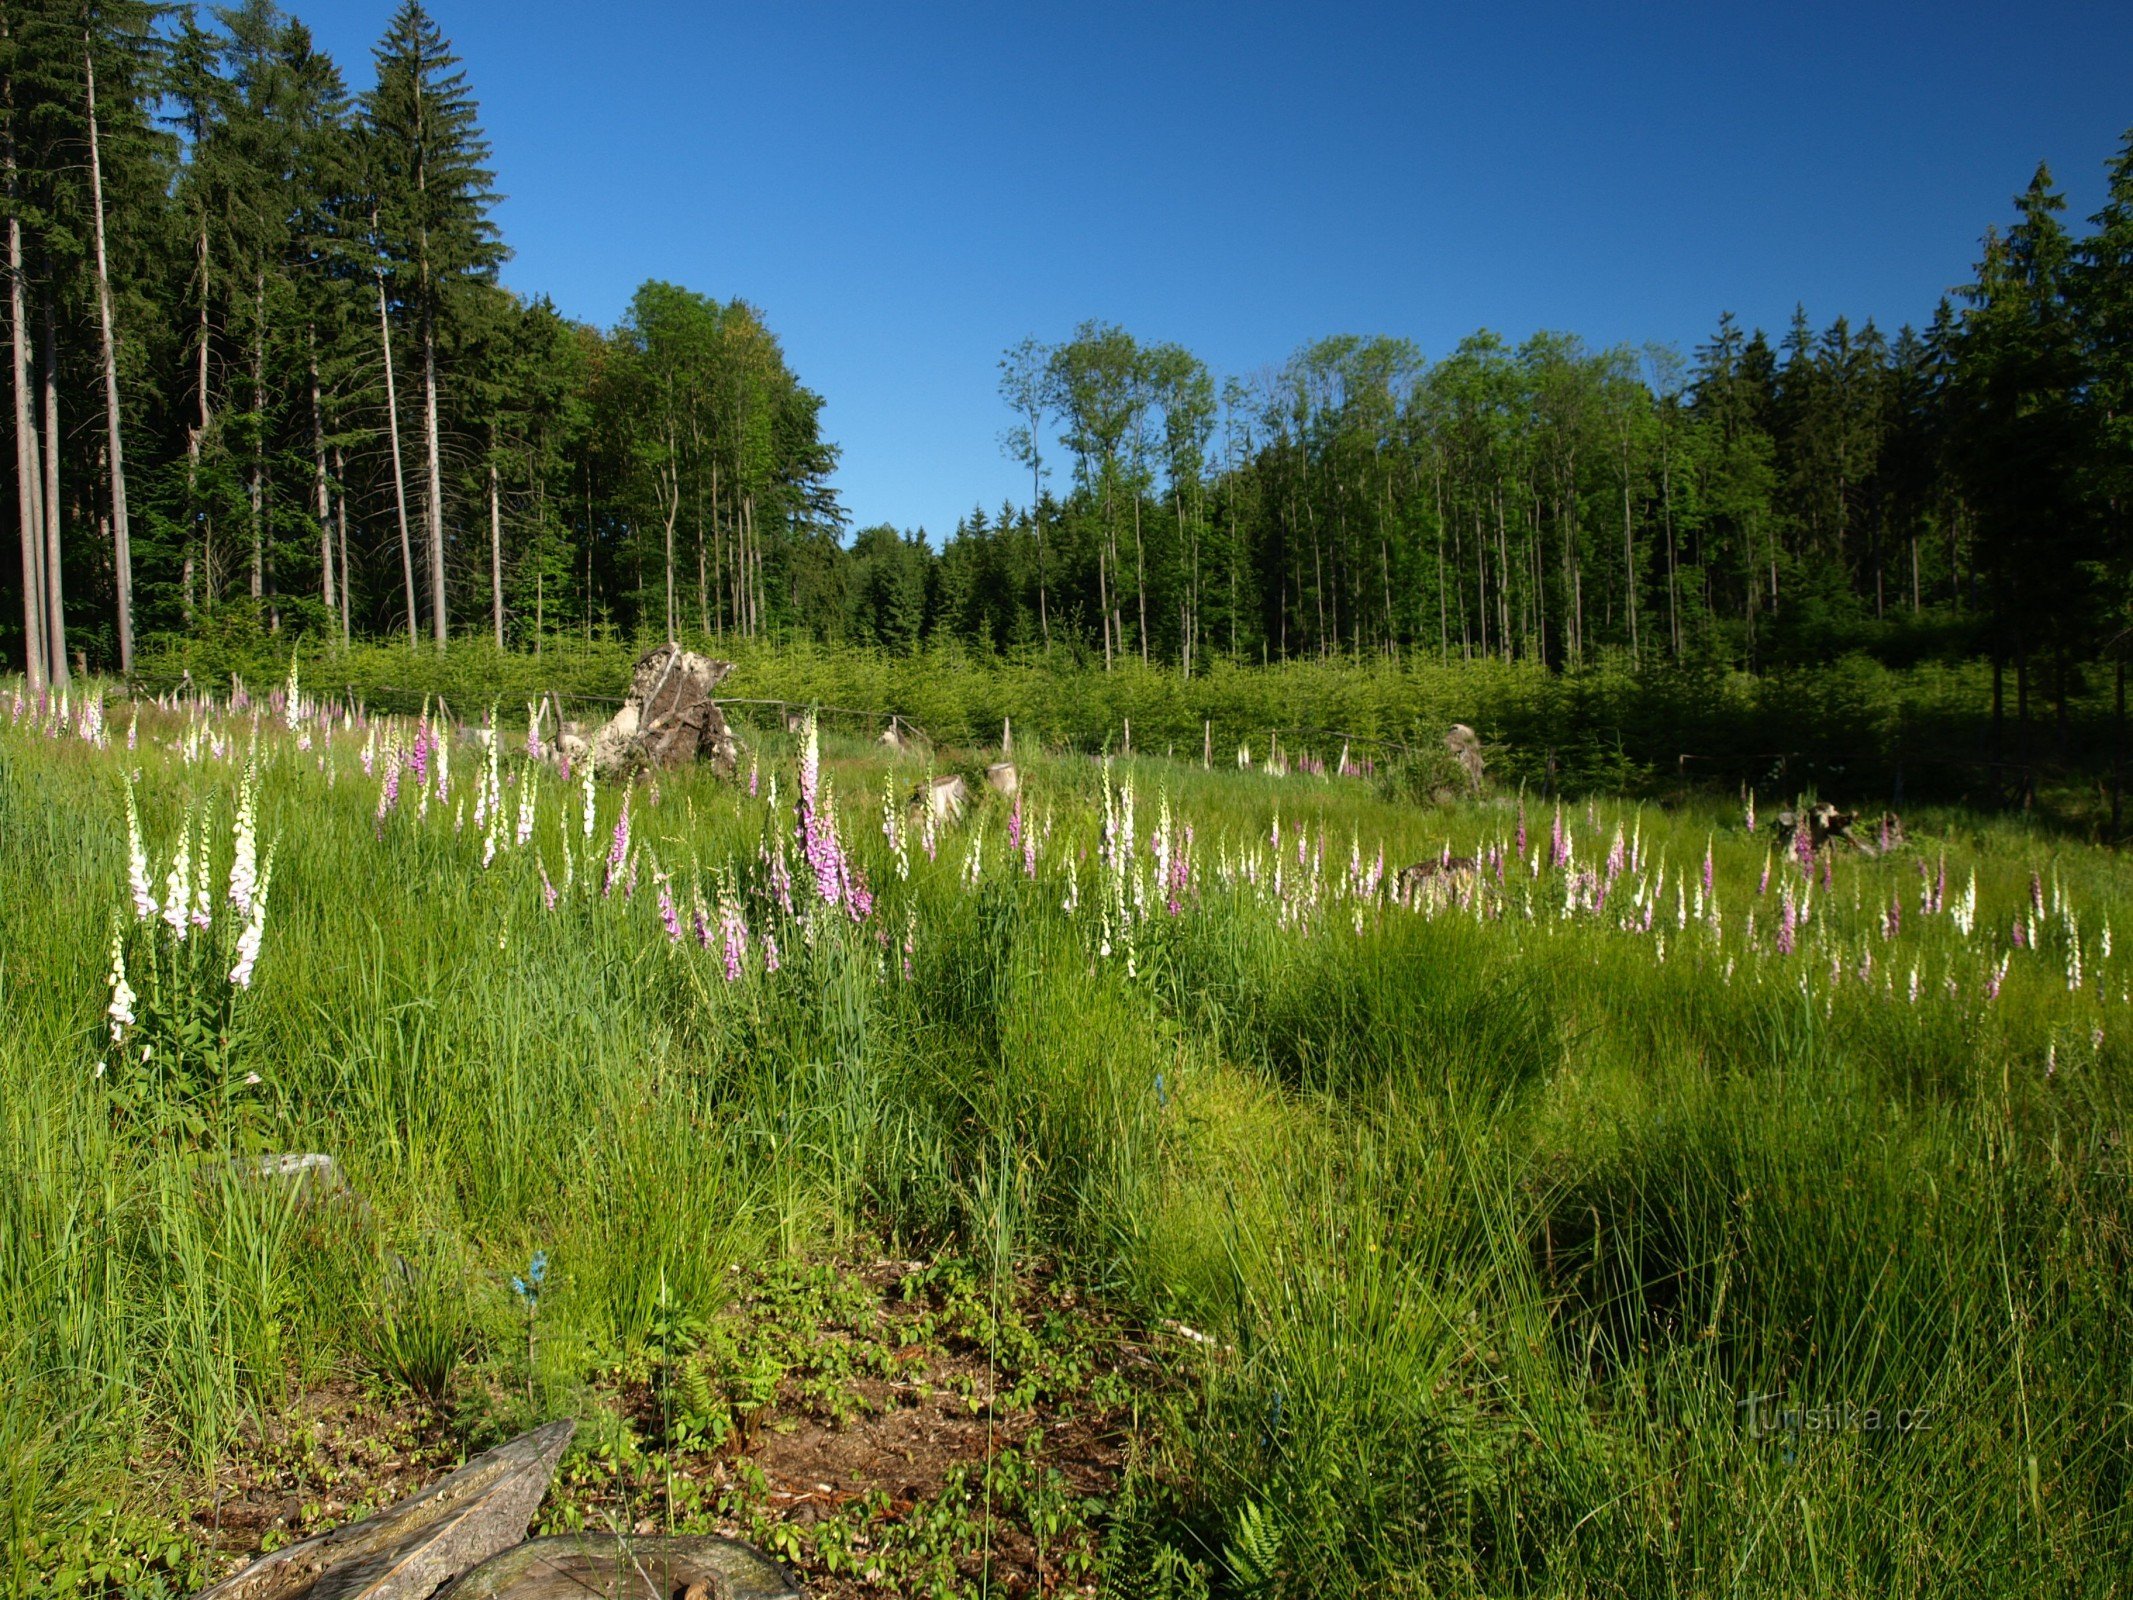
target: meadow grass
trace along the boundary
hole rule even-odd
[[[602,1375],[707,1340],[740,1269],[892,1249],[1074,1283],[1166,1342],[1130,1473],[1101,1514],[1103,1584],[1115,1595],[2119,1593],[2133,1548],[2127,1053],[2133,1046],[2133,879],[2115,855],[1961,811],[1913,815],[1905,848],[1799,862],[1731,805],[1489,799],[1436,809],[1391,801],[1369,781],[1024,751],[1022,800],[929,832],[901,803],[927,763],[829,736],[805,813],[806,739],[754,732],[736,784],[695,772],[591,790],[520,754],[447,739],[449,779],[419,724],[301,700],[251,707],[110,703],[19,707],[0,733],[0,1537],[10,1592],[174,1589],[210,1570],[172,1499],[225,1472],[257,1419],[340,1374],[454,1405],[469,1446],[550,1415],[598,1408]],[[107,1015],[114,928],[138,951],[153,931],[129,901],[128,773],[155,899],[188,816],[205,824],[222,897],[249,763],[273,874],[256,971],[235,1001],[199,1127],[124,1095],[147,1074]],[[331,1152],[361,1201],[324,1207],[242,1165],[255,1150]],[[1397,869],[1453,856],[1481,863],[1441,895],[1400,903]],[[793,1529],[789,1554],[806,1564],[827,1536]]]

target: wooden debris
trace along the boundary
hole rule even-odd
[[[1447,857],[1443,859],[1416,863],[1401,870],[1396,878],[1396,900],[1403,905],[1416,908],[1427,900],[1441,899],[1477,881],[1479,865],[1474,857]]]
[[[620,711],[592,737],[591,756],[601,773],[627,776],[643,769],[667,770],[701,760],[709,761],[721,777],[732,778],[737,768],[738,744],[711,693],[734,668],[731,662],[717,661],[670,643],[646,653],[637,663],[628,697]]]
[[[1804,819],[1812,849],[1817,852],[1843,844],[1871,858],[1907,844],[1901,817],[1889,810],[1863,823],[1858,813],[1840,810],[1829,802],[1819,802],[1805,810]],[[1775,821],[1775,838],[1779,849],[1796,849],[1795,839],[1804,817],[1788,809],[1777,814]]]
[[[954,823],[961,819],[968,807],[971,797],[969,786],[962,776],[955,774],[946,774],[931,779],[917,788],[911,796],[910,807],[915,817],[921,821],[929,813],[936,822]]]
[[[223,1582],[203,1591],[197,1600],[420,1600],[523,1539],[576,1425],[567,1419],[546,1424],[478,1457],[436,1485],[369,1518],[269,1554]]]
[[[1465,774],[1469,794],[1477,796],[1482,792],[1485,770],[1485,761],[1479,737],[1469,725],[1455,723],[1446,734],[1444,745]]]
[[[501,1553],[457,1581],[444,1600],[804,1600],[804,1590],[774,1562],[746,1544],[715,1536],[663,1536],[617,1537],[579,1534],[535,1539]]]

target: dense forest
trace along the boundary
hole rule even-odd
[[[4,567],[6,646],[35,680],[134,667],[137,651],[191,633],[442,640],[472,634],[531,649],[558,635],[806,637],[905,648],[933,640],[1162,664],[1190,677],[1211,661],[1347,657],[1505,658],[1577,670],[1614,651],[1635,668],[1686,658],[1761,668],[1865,646],[1888,656],[1987,656],[2011,674],[2021,710],[2120,653],[2132,584],[2133,135],[2110,164],[2107,205],[2081,231],[2041,167],[2005,227],[1986,232],[1972,281],[1912,329],[1796,317],[1776,341],[1726,315],[1693,353],[1478,333],[1433,362],[1401,338],[1330,337],[1262,374],[1221,379],[1189,351],[1099,322],[1003,354],[1004,447],[1029,471],[1029,502],[973,511],[943,540],[879,525],[848,534],[818,411],[756,307],[649,281],[614,329],[593,329],[501,286],[496,181],[472,86],[418,0],[392,17],[361,93],[270,0],[200,14],[136,1],[8,4],[0,12],[0,180],[6,207],[18,559]]]

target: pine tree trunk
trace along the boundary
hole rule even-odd
[[[314,480],[315,506],[319,527],[323,602],[330,617],[336,609],[336,592],[331,506],[321,391],[316,351],[315,326],[307,324],[308,373],[314,454]]]
[[[41,472],[31,397],[20,222],[11,216],[8,222],[9,276],[17,470],[17,495],[24,606],[25,669],[29,688],[34,692],[46,687],[49,657],[45,637],[45,599]],[[13,190],[16,173],[11,140],[6,157],[9,190]]]
[[[443,531],[441,460],[436,378],[436,331],[433,311],[424,318],[424,362],[427,489],[426,517],[431,593],[433,640],[442,649],[448,637]]]
[[[500,651],[504,646],[504,609],[502,581],[500,499],[498,473],[494,458],[494,439],[492,426],[491,455],[488,471],[488,488],[491,542],[492,619],[495,644]]]
[[[2114,694],[2111,833],[2115,840],[2121,833],[2123,819],[2124,775],[2126,740],[2126,669],[2125,658],[2122,652],[2114,656]]]
[[[131,676],[134,651],[130,530],[124,465],[113,306],[109,277],[100,160],[100,142],[96,109],[93,55],[85,49],[85,98],[90,168],[97,290],[107,422],[117,634],[120,673]]]
[[[1144,666],[1149,663],[1149,646],[1144,551],[1141,521],[1142,511],[1140,490],[1137,485],[1134,500],[1134,538],[1136,554],[1136,577],[1139,647]]]
[[[197,423],[188,433],[188,512],[199,519],[197,496],[199,470],[205,435],[211,420],[209,381],[210,323],[209,236],[204,210],[197,244],[200,284],[196,371]],[[195,552],[192,539],[188,536],[182,578],[184,619],[189,628],[195,618]],[[198,555],[200,570],[198,575],[212,594],[211,523],[199,518],[202,540]]]
[[[47,599],[46,636],[49,682],[56,687],[64,686],[71,680],[64,621],[59,463],[60,431],[57,368],[56,312],[50,283],[51,269],[47,261],[47,280],[42,291],[44,423],[43,521],[45,534],[45,575]]]
[[[669,644],[676,641],[678,619],[676,599],[675,548],[675,532],[681,494],[678,460],[678,440],[670,423],[667,436],[669,465],[662,488],[664,532],[665,635]]]
[[[352,642],[351,622],[350,573],[348,550],[348,502],[344,453],[337,445],[334,454],[334,481],[341,486],[336,501],[336,516],[340,582],[339,587],[340,620],[344,648]]]
[[[408,635],[411,646],[419,640],[419,619],[397,408],[396,387],[384,273],[381,266],[377,272],[378,305],[387,405],[388,432],[400,552],[402,556]],[[373,212],[372,227],[376,231],[376,216]]]
[[[247,492],[252,524],[250,592],[255,601],[264,599],[266,591],[266,565],[264,456],[266,411],[265,398],[265,351],[264,268],[255,275],[255,292],[250,404],[254,420],[252,461],[248,473]]]

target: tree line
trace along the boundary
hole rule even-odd
[[[2024,727],[2035,691],[2049,694],[2060,716],[2086,665],[2123,662],[2133,576],[2133,134],[2108,165],[2108,199],[2082,235],[2069,231],[2051,174],[2040,166],[2007,225],[1986,232],[1972,282],[1895,335],[1839,317],[1818,329],[1801,309],[1777,340],[1726,315],[1689,357],[1662,345],[1592,349],[1574,336],[1543,332],[1515,346],[1483,331],[1432,363],[1404,339],[1342,337],[1313,342],[1275,370],[1218,381],[1192,353],[1092,321],[1053,345],[1029,339],[1002,355],[999,391],[1012,420],[1004,446],[1031,474],[1028,503],[970,512],[939,551],[887,527],[861,530],[831,628],[892,648],[943,635],[1000,648],[1030,645],[1169,664],[1188,675],[1212,655],[1244,660],[1370,656],[1526,660],[1574,670],[1615,652],[1637,669],[1686,660],[1768,668],[1865,646],[1889,657],[1990,656],[1997,715],[2009,676]]]
[[[35,685],[86,667],[131,671],[139,640],[220,629],[434,641],[478,629],[502,644],[613,624],[758,634],[779,622],[794,550],[836,540],[841,515],[826,484],[836,456],[818,429],[819,398],[797,382],[758,310],[654,281],[641,287],[618,328],[596,331],[500,286],[495,181],[474,95],[446,38],[418,0],[402,3],[373,52],[373,84],[356,94],[302,24],[266,0],[201,13],[131,0],[8,0],[0,9],[0,203],[5,206],[15,448],[14,651]]]
[[[900,649],[939,639],[1199,673],[1209,661],[1352,657],[1530,660],[1573,671],[1617,654],[1635,668],[1710,660],[1765,668],[1850,648],[1990,656],[2025,728],[2037,685],[2062,709],[2087,667],[2122,656],[2132,583],[2125,523],[2133,465],[2133,135],[2109,164],[2106,205],[2077,233],[2045,169],[1984,240],[1972,280],[1914,329],[1795,318],[1775,340],[1727,315],[1692,353],[1478,333],[1434,361],[1397,337],[1329,337],[1265,372],[1220,378],[1190,351],[1100,321],[1002,354],[1003,445],[1029,474],[1027,500],[972,512],[943,540],[879,525],[847,537],[819,409],[755,307],[651,281],[608,330],[501,287],[496,182],[472,86],[420,0],[394,13],[360,92],[272,0],[201,12],[135,0],[6,0],[0,7],[0,201],[6,216],[17,555],[0,626],[34,682],[133,665],[138,642],[229,632],[436,642],[474,633],[533,650],[558,633],[850,640]]]

